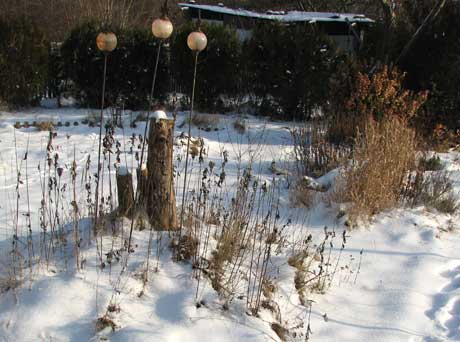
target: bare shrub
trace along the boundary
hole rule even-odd
[[[459,208],[458,200],[458,196],[457,196],[451,191],[446,196],[442,198],[438,198],[436,201],[432,202],[432,204],[433,208],[434,208],[440,212],[448,214],[453,214],[457,212]]]
[[[196,255],[198,246],[198,242],[194,236],[192,230],[188,228],[188,231],[183,235],[181,237],[180,241],[172,241],[171,247],[175,252],[175,261],[182,261],[189,260]]]
[[[372,120],[366,126],[364,132],[356,138],[352,161],[345,168],[343,175],[343,190],[344,201],[352,203],[349,213],[350,219],[367,218],[384,210],[394,207],[399,201],[408,172],[414,168],[416,151],[415,132],[409,127],[405,121],[397,118],[392,118],[380,122]]]
[[[208,114],[197,114],[197,113],[192,116],[191,120],[191,124],[199,129],[209,131],[218,129],[218,126],[220,122],[220,118],[218,115]],[[188,120],[184,120],[179,127],[184,127]]]
[[[327,141],[326,136],[326,128],[324,124],[313,122],[315,123],[305,125],[302,127],[291,130],[291,135],[293,139],[294,147],[294,154],[298,176],[309,176],[318,177],[338,167],[346,158],[350,152],[350,148],[346,146],[333,144]]]
[[[292,207],[300,207],[311,208],[314,203],[315,196],[314,191],[303,186],[301,182],[297,182],[294,186],[290,188],[289,197],[290,203]]]
[[[53,122],[49,121],[45,121],[41,122],[38,122],[36,125],[37,130],[42,131],[49,131],[53,130],[54,126]]]
[[[333,103],[331,112],[328,117],[329,121],[328,132],[329,140],[338,143],[352,143],[358,132],[363,132],[369,120],[380,120],[384,118],[400,118],[409,119],[414,117],[418,112],[427,99],[427,92],[421,92],[416,94],[411,91],[404,89],[403,84],[405,78],[405,74],[385,66],[379,71],[370,76],[366,74],[359,72],[354,77],[348,96],[337,96],[337,100],[332,97]],[[339,82],[336,92],[341,93],[343,85]],[[344,79],[345,82],[349,83],[348,79]]]
[[[85,119],[83,120],[87,121],[90,126],[92,125],[93,126],[98,123],[100,122],[100,113],[98,112],[93,111],[89,111]]]
[[[246,131],[246,121],[241,119],[242,118],[238,118],[238,119],[234,121],[233,126],[236,132],[240,134],[244,134]]]
[[[103,316],[97,319],[96,324],[96,331],[101,331],[107,328],[109,328],[113,331],[115,331],[117,327],[113,320],[106,315]]]
[[[438,151],[443,151],[445,152],[452,148],[459,150],[460,144],[460,128],[455,131],[445,125],[441,124],[436,124],[434,128],[430,129],[427,137],[430,144]],[[423,121],[420,125],[426,124]]]
[[[447,172],[432,172],[428,173],[418,170],[409,175],[403,196],[405,201],[411,206],[424,205],[429,208],[433,208],[443,213],[452,214],[456,212],[459,208],[458,199],[453,190],[452,183]]]
[[[1,277],[0,278],[0,294],[1,294],[10,290],[18,288],[25,282],[12,272],[12,270],[7,270],[9,271],[4,273],[7,273]]]
[[[419,168],[425,171],[439,171],[443,169],[444,167],[441,161],[439,156],[434,155],[433,157],[427,158],[427,156],[423,156],[419,161]]]

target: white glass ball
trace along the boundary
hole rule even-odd
[[[173,31],[173,25],[169,19],[165,18],[159,18],[155,20],[154,20],[152,24],[152,32],[155,37],[161,39],[166,39],[170,37]]]
[[[96,43],[99,50],[105,52],[112,52],[117,46],[117,38],[115,34],[111,32],[102,32],[100,33],[99,33],[96,39]]]
[[[197,31],[190,33],[187,40],[187,44],[188,46],[192,51],[199,52],[203,51],[206,48],[207,44],[207,38],[206,36],[203,32]]]

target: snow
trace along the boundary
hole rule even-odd
[[[42,98],[40,101],[40,107],[48,109],[54,109],[59,108],[59,105],[62,107],[70,107],[74,106],[78,103],[77,102],[74,98],[70,97],[62,97],[59,102],[59,104],[58,103],[58,99],[56,98]]]
[[[302,305],[294,283],[296,269],[288,265],[289,254],[281,253],[273,256],[269,271],[276,287],[272,300],[277,303],[282,324],[298,334],[292,341],[304,341],[307,324],[311,320],[311,341],[338,341],[417,342],[460,341],[460,220],[458,215],[446,215],[423,207],[395,209],[378,215],[369,224],[346,231],[346,245],[341,249],[341,236],[345,228],[345,218],[337,218],[337,206],[321,202],[309,210],[290,206],[286,187],[282,187],[282,219],[293,218],[293,224],[287,228],[286,237],[293,246],[311,235],[318,241],[326,230],[336,235],[325,248],[331,253],[331,265],[339,265],[325,293],[307,293],[307,298],[312,301],[311,315],[308,307]],[[161,257],[157,262],[154,251],[149,268],[149,281],[144,288],[141,278],[149,239],[149,231],[133,231],[134,253],[130,254],[125,272],[121,272],[123,261],[108,263],[103,271],[98,267],[97,244],[82,243],[82,257],[85,266],[80,273],[75,270],[75,260],[63,258],[73,254],[73,222],[71,217],[64,217],[68,246],[47,264],[43,259],[35,264],[31,278],[18,288],[0,293],[0,340],[5,341],[240,341],[257,341],[280,340],[270,327],[275,315],[268,310],[262,310],[257,318],[245,313],[245,301],[237,298],[225,310],[223,298],[219,297],[206,279],[202,279],[198,293],[199,307],[195,298],[197,286],[190,264],[174,262],[169,247],[169,234],[156,232],[151,251],[162,250]],[[0,141],[2,145],[0,156],[0,289],[4,289],[11,270],[6,262],[10,258],[16,203],[16,152],[23,181],[28,176],[32,224],[35,241],[40,238],[39,210],[41,198],[41,183],[49,133],[30,128],[13,129],[15,121],[79,121],[91,114],[85,109],[40,109],[0,114]],[[289,130],[294,124],[286,122],[271,122],[249,116],[245,118],[247,129],[244,135],[239,134],[232,126],[236,116],[220,116],[222,129],[209,132],[192,128],[192,136],[203,138],[207,151],[206,162],[213,161],[218,169],[224,150],[229,153],[224,191],[230,196],[235,191],[239,172],[253,159],[257,160],[253,172],[270,185],[286,185],[286,174],[274,175],[269,171],[273,161],[280,166],[288,165],[292,146]],[[53,154],[59,153],[59,163],[65,170],[62,178],[69,182],[71,162],[76,161],[78,205],[81,209],[80,236],[90,236],[90,220],[85,218],[85,185],[82,180],[88,155],[93,162],[89,174],[96,174],[98,127],[77,126],[57,127],[57,135],[53,141]],[[129,127],[129,114],[124,117],[124,128],[116,130],[115,137],[122,145],[118,172],[135,170],[139,141],[131,143],[131,137],[144,133],[145,123],[140,122],[136,128]],[[439,154],[456,192],[460,193],[460,152],[452,152]],[[109,328],[96,332],[95,321],[113,301],[121,311],[108,314],[117,326],[114,332]],[[120,249],[129,231],[130,221],[126,220],[120,224],[121,237],[114,239],[107,233],[101,241],[105,253],[109,248]],[[25,185],[20,185],[21,196],[19,212],[19,240],[27,241]],[[332,188],[339,171],[335,170],[316,180],[317,184]],[[176,196],[179,204],[182,197],[183,165],[179,165]],[[65,211],[69,213],[72,191],[63,191]],[[185,147],[180,144],[174,148],[176,154],[182,153]],[[185,120],[187,113],[178,113],[178,123]],[[191,165],[192,173],[199,174],[196,162]],[[175,135],[179,136],[186,127],[176,128]],[[108,182],[104,182],[103,189],[107,195]],[[115,177],[116,169],[112,167],[110,176]],[[28,160],[22,160],[28,150]]]
[[[128,167],[124,166],[120,166],[118,169],[118,174],[121,176],[125,176],[129,174],[129,170]]]
[[[287,12],[281,11],[269,11],[265,13],[261,13],[242,9],[234,9],[221,6],[203,5],[187,3],[178,3],[179,6],[184,9],[191,8],[225,14],[246,17],[279,21],[282,22],[313,22],[317,21],[336,22],[359,22],[370,23],[375,22],[361,14],[339,13],[317,12],[291,11]]]
[[[160,110],[156,110],[158,111],[154,111],[152,115],[152,119],[155,119],[156,121],[157,122],[162,119],[163,119],[167,120],[168,118],[167,114],[164,111]]]

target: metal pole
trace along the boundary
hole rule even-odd
[[[149,102],[149,110],[147,114],[147,120],[144,132],[144,138],[142,146],[140,163],[140,167],[142,167],[144,154],[146,137],[147,137],[147,132],[148,130],[151,111],[153,111],[153,96],[155,88],[159,62],[160,54],[162,43],[160,40],[159,44],[156,59],[153,78],[150,95]]]
[[[142,146],[140,163],[139,168],[141,168],[143,163],[144,154],[145,146],[151,111],[153,106],[153,96],[155,88],[158,68],[161,49],[162,41],[159,42],[159,44],[155,64],[154,72],[151,89],[149,103],[149,108],[147,116],[147,120],[144,132],[144,137]],[[131,249],[132,237],[134,226],[134,214],[131,223],[130,232],[128,242],[128,256]],[[138,204],[139,200],[139,193],[140,181],[136,189],[134,204],[134,208],[136,208]],[[140,176],[138,180],[142,179]]]
[[[102,95],[101,102],[100,125],[99,135],[98,150],[98,165],[96,185],[95,198],[95,204],[96,208],[95,209],[94,227],[96,234],[98,229],[99,221],[99,187],[102,167],[101,164],[101,156],[102,138],[103,116],[104,107],[105,99],[106,77],[107,67],[107,61],[108,53],[104,51],[104,67],[103,76]],[[101,238],[101,249],[99,255],[100,260],[102,265],[103,261],[102,260],[102,236]]]
[[[192,90],[191,101],[191,109],[189,114],[188,127],[188,133],[187,146],[184,177],[181,212],[180,222],[179,239],[178,243],[179,243],[182,235],[183,223],[184,214],[185,198],[187,179],[188,166],[189,156],[189,152],[191,137],[191,126],[194,107],[195,88],[196,82],[197,67],[198,57],[199,52],[195,52],[194,71]]]
[[[99,187],[101,172],[101,158],[102,136],[103,118],[104,112],[103,114],[104,109],[105,99],[106,77],[107,67],[107,58],[108,54],[104,52],[104,68],[103,75],[102,96],[101,101],[100,124],[99,136],[98,151],[98,167],[96,184],[95,201],[95,229],[98,225],[99,211]]]

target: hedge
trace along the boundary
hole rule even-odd
[[[208,40],[208,48],[199,54],[197,70],[196,89],[196,102],[199,109],[210,111],[221,110],[225,109],[220,96],[235,97],[241,90],[239,87],[239,81],[242,76],[241,67],[242,62],[241,57],[241,44],[235,30],[228,27],[204,24],[201,28],[206,35]],[[183,84],[182,90],[190,94],[193,81],[194,61],[194,55],[186,45],[187,35],[195,29],[192,25],[187,25],[180,28],[173,38],[171,43],[172,47],[171,51],[172,73],[175,80],[179,83]]]
[[[337,54],[331,41],[309,25],[289,27],[273,24],[263,25],[255,30],[252,39],[242,43],[239,39],[236,31],[226,26],[204,24],[201,28],[206,34],[208,39],[208,48],[199,54],[196,85],[196,104],[198,109],[205,111],[221,111],[229,108],[227,99],[243,98],[248,94],[262,101],[258,101],[258,108],[262,113],[287,118],[304,118],[327,101],[329,93],[329,80],[339,64],[344,62],[345,56]],[[118,47],[109,57],[107,85],[108,105],[113,105],[118,97],[125,97],[127,106],[133,109],[145,108],[151,81],[157,43],[147,29],[134,29],[130,30],[114,30],[118,37]],[[96,23],[86,23],[73,31],[62,47],[62,53],[68,76],[81,91],[81,101],[90,106],[99,106],[103,63],[103,55],[95,47],[95,38],[100,29]],[[168,47],[164,48],[160,64],[159,85],[155,94],[156,99],[163,97],[167,91],[176,90],[190,95],[192,85],[194,56],[186,44],[187,35],[195,28],[190,25],[185,25],[175,32]]]
[[[335,46],[331,40],[312,25],[304,25],[286,26],[279,24],[268,24],[257,27],[254,31],[253,37],[246,43],[244,48],[245,54],[244,59],[248,62],[247,77],[253,91],[258,97],[265,98],[264,105],[271,101],[276,107],[270,106],[264,110],[277,111],[284,118],[295,118],[300,119],[311,117],[315,109],[321,107],[329,100],[330,88],[330,79],[338,69],[341,64],[348,63],[348,57],[336,50]]]
[[[118,47],[108,56],[107,71],[107,105],[112,106],[121,98],[124,102],[126,107],[133,109],[143,109],[147,107],[151,86],[155,59],[157,52],[158,43],[147,30],[134,29],[120,30],[115,30],[118,40]],[[100,92],[102,87],[104,55],[96,47],[95,38],[100,31],[99,24],[90,22],[82,25],[73,30],[61,48],[64,67],[64,75],[73,81],[79,91],[79,100],[84,104],[91,107],[100,107]],[[169,54],[168,49],[164,48],[160,59],[158,79],[162,82],[157,82],[154,97],[158,98],[163,96],[168,89],[168,76]]]
[[[39,100],[39,96],[42,92],[47,82],[49,50],[49,44],[43,32],[35,24],[22,20],[16,20],[8,21],[0,19],[0,99],[9,104],[15,106],[21,106],[28,105]]]

